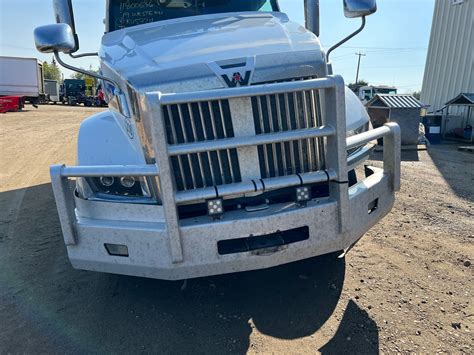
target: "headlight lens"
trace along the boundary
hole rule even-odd
[[[349,137],[365,132],[369,130],[369,121],[358,128],[354,130],[348,131],[347,136],[348,137]]]
[[[131,176],[117,177],[102,176],[98,178],[92,178],[88,179],[88,182],[95,194],[104,194],[111,197],[117,197],[121,196],[128,197],[150,197],[150,193],[145,179]]]
[[[365,124],[354,130],[348,131],[347,136],[348,137],[354,136],[355,135],[360,134],[369,130],[370,126],[370,122],[365,123]],[[358,151],[361,147],[358,147],[348,150],[348,155],[350,155]]]

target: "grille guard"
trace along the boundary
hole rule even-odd
[[[152,165],[134,166],[87,166],[67,167],[63,165],[55,165],[50,168],[53,189],[65,242],[68,246],[76,244],[76,220],[74,199],[68,179],[75,177],[125,176],[154,177],[160,188],[170,246],[172,262],[178,263],[183,261],[183,255],[177,205],[215,197],[226,197],[320,182],[329,182],[331,199],[337,203],[339,231],[345,232],[349,210],[347,150],[364,145],[376,139],[384,137],[384,174],[388,176],[393,191],[400,191],[400,128],[396,123],[390,123],[376,129],[346,138],[345,92],[343,79],[339,76],[328,76],[327,78],[225,89],[175,94],[147,93],[143,114],[150,124],[156,163]],[[222,99],[232,99],[245,97],[303,91],[304,90],[320,90],[324,93],[322,105],[326,126],[321,127],[243,137],[238,137],[170,146],[167,142],[162,107],[166,105]],[[309,173],[255,180],[209,188],[178,192],[174,186],[173,173],[170,162],[172,156],[183,153],[201,151],[214,151],[219,149],[261,145],[270,143],[317,137],[326,137],[326,170]]]

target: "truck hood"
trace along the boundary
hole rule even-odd
[[[103,38],[100,54],[105,71],[111,71],[134,86],[140,86],[151,75],[154,81],[166,81],[166,72],[172,71],[173,76],[185,75],[187,67],[199,72],[203,76],[203,65],[207,66],[211,63],[231,62],[225,66],[231,66],[240,61],[246,62],[248,58],[253,58],[256,67],[259,56],[271,56],[276,60],[275,54],[285,54],[286,66],[291,67],[291,61],[301,64],[301,56],[295,55],[295,52],[311,52],[312,64],[324,61],[319,40],[316,36],[298,24],[291,22],[284,13],[245,12],[196,16],[158,22],[124,29],[106,34]],[[304,54],[305,60],[310,57]]]

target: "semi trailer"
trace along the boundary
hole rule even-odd
[[[27,101],[35,105],[44,101],[45,97],[43,69],[42,64],[37,58],[30,58],[12,57],[0,56],[0,96],[20,97],[22,101]]]
[[[60,86],[61,85],[57,82],[59,81],[46,79],[45,78],[44,83],[46,100],[48,103],[51,102],[55,104],[61,101]]]
[[[366,232],[390,211],[400,184],[400,129],[393,123],[372,130],[367,112],[356,95],[346,88],[342,77],[333,73],[330,57],[331,52],[363,29],[367,16],[377,11],[375,0],[347,0],[343,1],[346,18],[361,18],[361,28],[325,52],[319,40],[319,0],[305,0],[306,27],[291,21],[275,0],[159,0],[107,0],[105,30],[98,53],[75,54],[79,48],[71,0],[53,0],[57,23],[35,29],[35,41],[39,51],[54,54],[59,64],[101,80],[110,110],[91,116],[81,124],[77,147],[77,165],[51,165],[52,185],[68,255],[73,267],[79,269],[173,280],[267,268],[333,252],[342,257]],[[61,54],[76,56],[97,55],[101,63],[100,74],[90,73],[65,62]],[[379,138],[384,138],[383,168],[368,167],[365,163]]]

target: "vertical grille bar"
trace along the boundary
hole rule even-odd
[[[187,106],[189,112],[190,118],[194,141],[195,142],[199,141],[199,138],[194,114],[192,104],[188,103]],[[202,153],[198,153],[197,156],[198,163],[199,167],[199,172],[195,173],[197,176],[199,173],[202,182],[201,186],[205,186],[204,168],[202,157]],[[194,165],[193,168],[194,170]]]
[[[168,140],[171,141],[171,144],[179,144],[176,128],[174,117],[171,106],[167,106],[165,113],[165,119],[167,118],[169,121],[169,125],[171,129],[171,138],[170,135],[170,131],[168,128]],[[185,185],[184,178],[184,171],[182,162],[181,157],[177,157],[172,159],[172,164],[175,171],[178,169],[179,171],[178,177],[176,180],[176,182],[178,189],[183,189]],[[165,124],[168,126],[168,123]]]
[[[269,132],[265,132],[267,133],[271,133],[276,132],[279,130],[275,127],[274,120],[274,116],[271,103],[271,99],[270,95],[266,95],[265,98],[266,103],[267,107],[267,111],[269,124]],[[272,177],[278,175],[278,168],[277,147],[277,143],[273,143],[268,146],[271,150],[271,155],[274,174],[272,174]]]
[[[309,128],[309,127],[313,126],[311,122],[311,116],[309,112],[307,97],[307,93],[304,91],[300,94],[302,95],[303,107],[304,116],[305,128]],[[312,144],[313,138],[312,140],[311,138],[306,140],[307,149],[306,150],[307,154],[308,166],[308,171],[312,171],[314,169],[313,160]]]
[[[192,155],[187,155],[189,156],[180,156],[180,158],[184,160],[186,168],[189,168],[189,170],[191,177],[192,183],[192,187],[190,188],[196,187],[198,186],[192,163]],[[187,130],[188,127],[185,126],[183,115],[182,105],[177,105],[178,109],[179,120],[181,125],[184,137],[185,143],[189,142],[194,141],[194,137],[190,138],[188,133]]]
[[[277,95],[276,97],[276,101],[277,115],[280,131],[283,131],[288,130],[284,128],[282,116],[281,106],[280,101],[281,95]],[[280,146],[280,153],[282,157],[282,161],[283,167],[282,172],[283,170],[283,175],[286,175],[288,171],[287,161],[286,157],[285,144],[287,143],[281,143]]]
[[[220,184],[224,183],[223,165],[221,157],[220,151],[216,151],[218,152],[211,152],[211,156],[213,156],[217,158],[217,162],[216,163],[212,162],[212,167],[214,171],[218,170],[217,171],[216,175],[218,175],[217,181],[219,185]],[[210,121],[212,129],[213,139],[218,139],[219,137],[216,126],[215,117],[213,110],[213,106],[211,101],[208,102],[208,106],[210,117]]]
[[[289,142],[288,144],[290,148],[290,152],[291,170],[290,174],[295,174],[296,172],[296,168],[295,155],[294,146],[293,142]],[[285,107],[287,123],[288,130],[292,129],[291,123],[290,112],[290,106],[288,94],[284,93],[285,101]]]
[[[198,105],[200,120],[203,130],[204,138],[206,141],[210,139],[207,132],[207,128],[205,124],[204,116],[201,102],[197,102]],[[212,184],[216,186],[216,180],[214,172],[211,165],[211,156],[210,152],[206,152],[207,163],[208,167],[211,174],[210,175],[212,179]]]
[[[259,126],[259,130],[257,130],[257,135],[259,131],[261,135],[262,134],[266,133],[264,125],[264,119],[263,115],[262,102],[261,103],[262,98],[261,97],[257,97],[258,109]],[[262,146],[264,158],[263,162],[264,166],[265,177],[269,177],[270,175],[270,169],[268,157],[268,152],[267,145],[263,145],[265,146]]]
[[[301,129],[305,127],[301,123],[301,113],[299,108],[298,99],[298,93],[294,92],[296,93],[293,93],[295,121],[297,129]],[[302,141],[295,141],[297,149],[299,161],[299,164],[296,169],[298,174],[299,173],[303,173],[305,171],[304,166],[303,143]]]
[[[224,138],[228,138],[229,136],[228,128],[225,123],[224,115],[224,111],[222,106],[222,102],[220,99],[218,102],[219,107],[219,111],[224,134]],[[230,169],[230,178],[232,183],[236,182],[234,171],[232,167],[232,159],[230,150],[226,150],[225,152],[227,160],[228,160]]]

